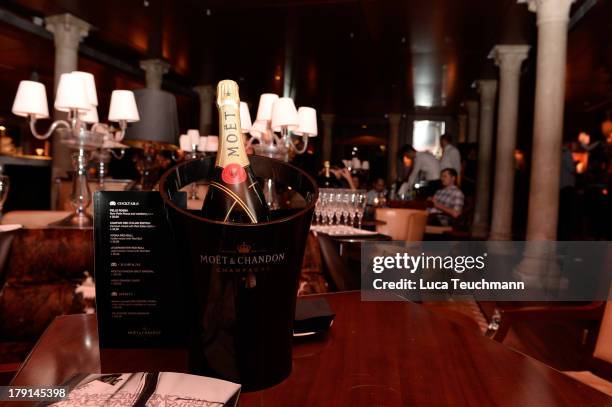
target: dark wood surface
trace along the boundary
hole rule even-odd
[[[317,337],[303,338],[294,344],[293,371],[290,377],[279,385],[263,391],[243,394],[239,403],[240,407],[301,406],[433,406],[448,405],[555,406],[559,405],[582,406],[612,406],[612,399],[535,360],[511,350],[498,343],[452,323],[419,305],[406,302],[361,302],[359,292],[325,294],[337,318],[329,334]],[[43,336],[13,381],[12,385],[57,385],[76,372],[99,372],[99,355],[95,315],[71,315],[57,318]]]

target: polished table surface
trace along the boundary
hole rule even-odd
[[[327,335],[300,339],[294,344],[293,371],[290,377],[280,384],[263,391],[241,394],[240,407],[261,406],[453,406],[471,405],[532,406],[612,406],[612,399],[537,361],[453,323],[417,304],[406,302],[361,302],[359,292],[324,294],[336,316],[334,324]],[[57,318],[41,338],[13,381],[12,385],[42,385],[59,384],[77,372],[99,372],[100,366],[95,315],[72,315]]]

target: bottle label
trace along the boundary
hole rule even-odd
[[[240,104],[237,84],[232,81],[224,80],[219,83],[217,90],[217,103],[219,111],[220,133],[219,147],[216,161],[216,165],[225,169],[231,164],[235,164],[242,167],[249,165],[249,161],[244,146],[241,131],[240,112],[239,108]],[[234,178],[239,175],[239,172],[235,172]]]
[[[246,181],[247,177],[246,171],[242,165],[234,163],[231,163],[224,167],[221,174],[222,179],[224,183],[229,184],[238,184]]]

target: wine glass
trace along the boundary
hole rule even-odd
[[[322,200],[322,194],[323,193],[319,192],[319,196],[315,205],[314,218],[314,222],[318,225],[322,224],[321,223],[319,219],[321,215],[323,203]]]
[[[352,191],[349,195],[348,210],[349,224],[350,228],[354,226],[354,219],[356,215],[357,209],[357,196],[358,194],[354,191]]]
[[[356,200],[357,208],[356,215],[358,219],[358,228],[361,229],[362,225],[361,225],[367,201],[367,195],[365,190],[360,190],[356,192]]]
[[[8,196],[10,185],[10,181],[8,176],[4,175],[0,175],[0,218],[2,217],[2,213],[4,204]]]
[[[341,219],[343,210],[342,208],[342,204],[343,194],[341,190],[336,190],[334,194],[334,200],[335,204],[334,207],[334,211],[336,219],[336,223],[337,225],[341,225]]]
[[[342,215],[344,219],[345,226],[349,226],[349,215],[351,211],[350,210],[350,198],[351,194],[350,192],[346,192],[342,194]]]

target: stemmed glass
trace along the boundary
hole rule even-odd
[[[323,212],[325,216],[326,224],[328,225],[332,225],[333,221],[333,217],[334,211],[333,212],[334,197],[331,191],[332,190],[326,191],[326,195],[324,203],[324,208]]]
[[[10,186],[10,181],[8,176],[4,175],[0,175],[0,218],[2,217],[2,213],[4,204],[8,196],[8,194]]]
[[[357,191],[356,192],[356,198],[355,202],[356,204],[356,208],[355,206],[356,211],[355,213],[358,219],[358,228],[361,229],[362,225],[361,225],[367,201],[367,195],[365,190],[359,190]]]
[[[344,192],[342,195],[342,215],[344,219],[345,226],[349,226],[349,214],[351,213],[350,202],[350,198],[352,194],[351,192]]]
[[[353,191],[349,194],[349,200],[347,205],[348,211],[349,222],[349,226],[353,227],[354,223],[354,219],[356,215],[357,207],[357,197],[358,193],[354,191]]]
[[[334,193],[334,200],[335,204],[334,207],[334,211],[336,219],[336,223],[337,225],[341,225],[341,219],[343,211],[343,193],[339,190],[335,190]]]
[[[323,194],[320,190],[319,194],[319,198],[316,203],[315,205],[314,218],[314,223],[321,224],[322,224],[322,220],[321,219],[322,215],[323,203]]]

